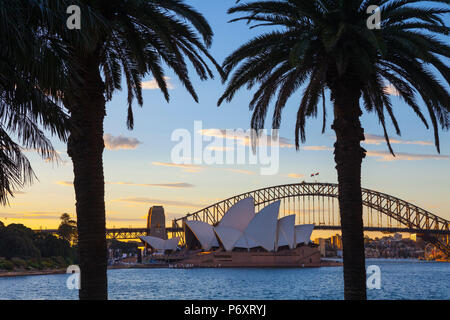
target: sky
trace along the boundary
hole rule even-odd
[[[167,223],[176,218],[237,194],[269,186],[312,180],[310,173],[320,172],[315,181],[337,183],[337,177],[332,150],[335,138],[329,119],[325,134],[321,133],[321,115],[316,119],[309,119],[306,127],[307,141],[298,152],[293,146],[296,112],[302,90],[298,91],[288,102],[285,108],[279,134],[283,141],[279,156],[279,172],[274,175],[260,175],[260,166],[250,164],[216,165],[199,164],[183,165],[173,164],[171,154],[178,142],[170,140],[172,135],[179,128],[194,135],[195,121],[202,121],[203,132],[220,132],[225,129],[249,128],[251,113],[247,107],[253,91],[240,90],[231,103],[224,103],[219,109],[216,102],[225,89],[217,73],[214,80],[200,81],[191,68],[190,72],[193,83],[200,99],[196,104],[173,73],[166,67],[166,75],[170,84],[170,103],[166,102],[161,92],[156,89],[151,74],[144,79],[144,107],[134,106],[135,118],[135,130],[129,131],[126,127],[126,114],[127,102],[126,91],[117,92],[107,106],[107,116],[105,120],[105,143],[104,162],[107,227],[145,227],[148,209],[154,205],[164,205]],[[397,136],[390,123],[388,127],[397,157],[392,158],[382,137],[383,131],[374,114],[364,114],[361,119],[366,135],[366,140],[363,146],[368,152],[362,168],[362,187],[389,194],[419,206],[450,221],[450,133],[440,131],[441,151],[439,155],[434,147],[432,131],[426,129],[414,113],[392,92],[394,111],[400,124],[402,136]],[[60,214],[66,212],[75,217],[75,198],[72,184],[73,178],[73,168],[64,143],[51,139],[62,160],[59,164],[44,161],[32,152],[26,152],[40,181],[17,192],[9,205],[0,208],[0,220],[6,224],[22,223],[34,229],[43,228],[51,229],[58,227]],[[204,15],[211,25],[215,34],[210,52],[220,64],[229,53],[265,29],[249,29],[245,22],[228,23],[232,16],[226,14],[226,10],[234,4],[234,0],[213,1],[191,0],[187,1]],[[271,124],[270,109],[266,123]],[[329,115],[332,106],[328,100]],[[203,142],[206,149],[209,142]]]

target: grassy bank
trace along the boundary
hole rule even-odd
[[[28,272],[48,270],[65,269],[72,263],[69,259],[58,256],[59,257],[41,258],[33,258],[29,259],[15,258],[8,259],[0,257],[0,274],[11,272]]]

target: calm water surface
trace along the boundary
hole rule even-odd
[[[125,269],[108,271],[109,291],[109,299],[302,299],[343,299],[343,285],[342,266],[310,269]],[[450,263],[436,262],[367,260],[367,265],[378,265],[381,270],[381,290],[368,290],[368,299],[441,299],[450,300]],[[0,299],[77,299],[77,292],[66,288],[67,275],[47,275],[43,276],[33,276],[0,278]]]

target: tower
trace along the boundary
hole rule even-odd
[[[149,234],[147,235],[157,237],[165,240],[167,239],[167,235],[165,225],[165,217],[164,208],[161,206],[154,206],[149,209],[147,223],[147,229],[149,229]]]

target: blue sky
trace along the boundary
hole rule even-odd
[[[160,204],[165,205],[167,220],[177,217],[233,195],[262,187],[310,180],[309,175],[313,172],[320,172],[318,181],[335,183],[337,179],[332,150],[335,134],[330,128],[330,118],[325,134],[321,134],[321,119],[308,119],[306,148],[297,152],[294,148],[280,148],[280,169],[277,175],[261,176],[257,166],[245,165],[203,167],[195,172],[189,172],[180,167],[154,164],[171,162],[170,153],[175,144],[170,138],[174,129],[183,128],[193,133],[194,120],[202,120],[204,129],[249,128],[251,113],[247,108],[252,92],[244,90],[239,92],[231,103],[224,103],[219,109],[215,104],[225,88],[218,76],[214,80],[200,81],[191,68],[192,79],[201,101],[196,104],[170,70],[166,69],[173,87],[170,91],[171,98],[169,105],[158,90],[144,90],[144,105],[142,109],[135,104],[135,130],[129,131],[126,127],[126,92],[117,92],[107,106],[107,116],[105,122],[105,133],[114,137],[123,136],[130,142],[129,149],[105,150],[104,161],[106,192],[107,226],[145,226],[144,216],[151,205]],[[397,160],[382,157],[388,150],[386,144],[377,137],[382,135],[382,130],[374,114],[363,114],[362,124],[370,138],[364,146],[370,153],[363,163],[362,176],[362,186],[386,193],[411,202],[444,218],[450,219],[450,137],[449,132],[441,132],[441,154],[439,159],[433,143],[432,130],[427,130],[413,112],[393,95],[394,110],[402,130],[402,137],[396,136],[391,125],[387,126],[392,137],[397,140],[393,146],[398,155]],[[0,220],[9,223],[23,223],[34,228],[43,227],[52,228],[58,225],[58,216],[65,211],[75,216],[72,167],[64,144],[54,140],[56,148],[64,161],[59,165],[44,162],[32,153],[28,153],[39,179],[34,185],[25,189],[12,200],[10,206],[0,208]],[[218,1],[193,0],[187,1],[205,16],[211,25],[215,34],[211,52],[219,63],[236,48],[254,36],[261,33],[264,29],[249,30],[245,22],[227,23],[230,18],[225,11],[234,4],[234,0]],[[301,89],[288,103],[284,111],[280,135],[294,143],[294,129],[298,102],[301,97]],[[172,188],[148,185],[180,183],[190,187]],[[291,178],[289,174],[305,175],[305,178]],[[149,76],[144,81],[151,81],[153,77]],[[329,115],[332,106],[328,101]],[[267,124],[272,122],[268,117]],[[240,172],[225,169],[236,169]]]

